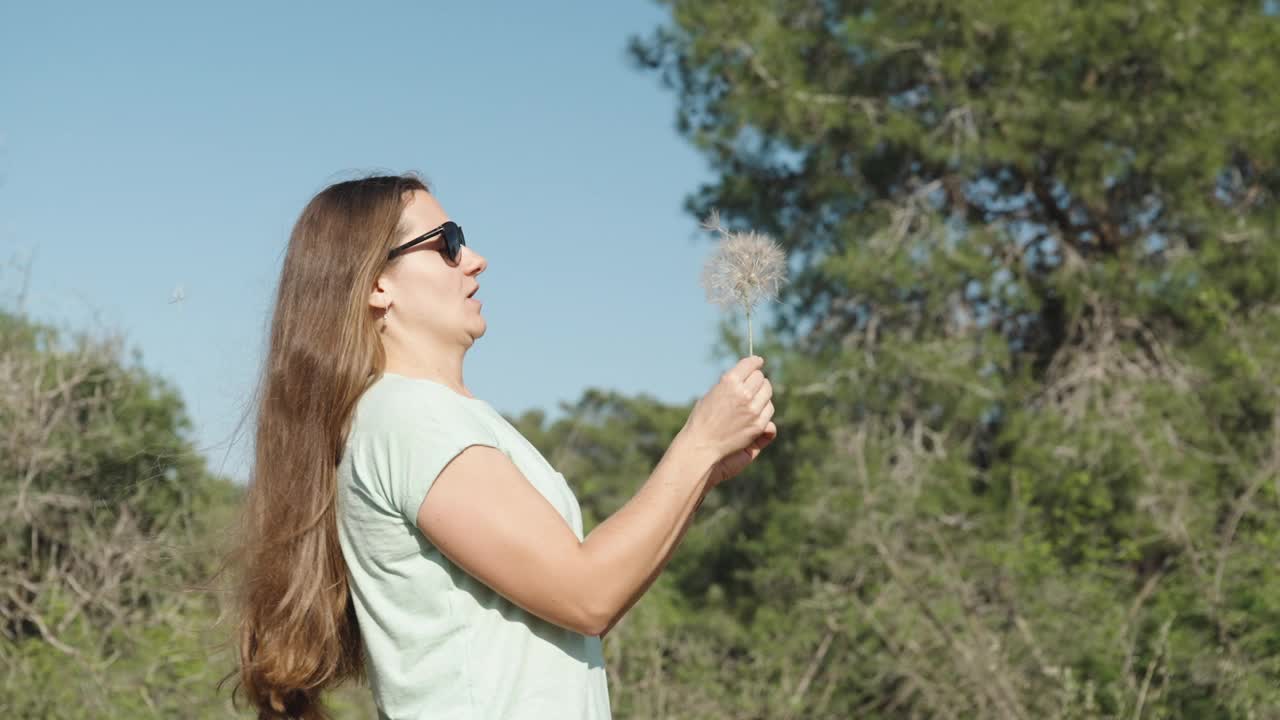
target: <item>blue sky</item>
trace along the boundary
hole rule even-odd
[[[551,412],[592,385],[686,402],[702,394],[733,361],[713,354],[719,316],[697,281],[713,242],[681,208],[682,197],[711,177],[702,158],[673,130],[676,97],[626,60],[626,39],[663,23],[665,11],[652,3],[546,3],[340,2],[312,3],[5,3],[0,9],[0,290],[10,308],[21,283],[13,263],[32,263],[26,309],[31,317],[65,327],[122,332],[146,368],[172,381],[184,397],[196,428],[193,438],[218,472],[244,479],[251,435],[232,437],[261,362],[272,295],[290,226],[307,200],[327,184],[369,170],[420,170],[490,266],[480,279],[488,332],[468,353],[464,378],[471,390],[507,414],[538,406]]]

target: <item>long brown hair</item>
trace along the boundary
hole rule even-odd
[[[320,699],[324,690],[349,680],[365,680],[363,651],[338,538],[336,518],[336,476],[352,414],[360,396],[385,369],[385,357],[368,296],[399,234],[401,211],[413,190],[429,191],[426,182],[414,173],[396,176],[375,176],[335,183],[321,191],[305,206],[291,233],[280,276],[261,377],[257,390],[254,459],[242,508],[241,526],[233,553],[239,667],[223,679],[239,674],[232,701],[241,688],[260,719],[329,717]]]

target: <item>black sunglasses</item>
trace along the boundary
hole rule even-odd
[[[416,245],[426,241],[440,234],[444,234],[445,244],[440,250],[452,265],[456,263],[460,252],[460,248],[466,244],[462,228],[452,221],[448,221],[438,227],[389,251],[388,260]]]

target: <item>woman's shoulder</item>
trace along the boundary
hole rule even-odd
[[[361,396],[357,403],[352,424],[352,432],[373,433],[402,432],[434,427],[454,428],[474,424],[487,425],[484,401],[462,395],[444,385],[428,380],[383,373]]]

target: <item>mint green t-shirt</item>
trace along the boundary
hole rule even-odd
[[[338,530],[366,656],[366,668],[380,717],[392,720],[600,720],[611,717],[601,640],[558,626],[523,610],[451,562],[431,544],[416,526],[417,510],[441,470],[468,445],[485,445],[500,449],[560,514],[580,541],[583,535],[579,503],[563,477],[501,414],[481,399],[470,398],[434,381],[385,373],[360,397],[338,471]]]

